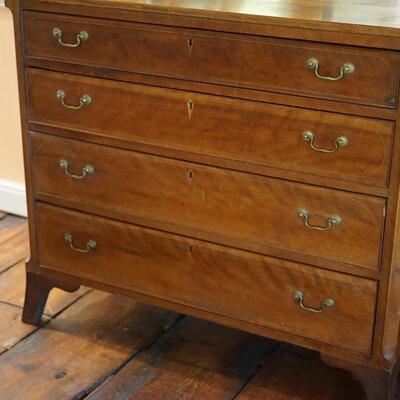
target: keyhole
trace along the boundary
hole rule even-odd
[[[192,115],[194,108],[194,102],[192,100],[188,100],[187,105],[189,119],[193,118],[192,117]]]
[[[189,170],[191,171],[188,171],[188,174],[187,174],[189,182],[191,185],[193,178],[193,171]]]
[[[189,57],[190,57],[192,52],[194,43],[193,44],[193,40],[190,36],[188,39],[188,40]]]
[[[187,245],[187,251],[189,255],[192,255],[193,251],[193,249],[192,245]]]

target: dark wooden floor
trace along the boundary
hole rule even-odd
[[[355,400],[364,398],[358,384],[343,371],[328,368],[320,362],[318,354],[217,325],[137,303],[132,300],[84,288],[72,295],[55,290],[51,294],[46,311],[46,321],[40,329],[23,324],[20,320],[24,293],[24,260],[28,253],[26,223],[24,219],[0,213],[0,400],[61,400],[65,399],[116,400],[183,400],[187,399],[210,400]]]

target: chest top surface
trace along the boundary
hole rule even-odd
[[[248,21],[255,20],[269,22],[276,22],[280,19],[285,19],[299,22],[324,24],[328,23],[358,25],[366,27],[379,27],[383,29],[400,29],[400,2],[396,0],[42,0],[41,3],[57,3],[75,5],[118,8],[123,9],[144,10],[210,17]]]

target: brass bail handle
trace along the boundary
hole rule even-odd
[[[65,108],[73,110],[79,110],[88,105],[91,104],[92,100],[90,96],[86,94],[83,95],[80,99],[79,105],[71,105],[66,103],[66,96],[65,92],[61,89],[57,90],[56,95],[57,98]]]
[[[320,148],[315,145],[315,136],[313,132],[309,130],[306,131],[302,133],[302,139],[310,144],[310,148],[314,150],[315,151],[323,153],[333,153],[337,152],[340,148],[346,147],[349,143],[348,137],[344,136],[340,136],[336,138],[334,147],[329,149]]]
[[[304,303],[304,295],[302,291],[296,290],[294,296],[295,300],[301,309],[302,309],[309,312],[316,313],[321,313],[335,306],[335,302],[333,299],[329,298],[326,299],[321,302],[321,306],[319,309],[311,307],[306,306]]]
[[[67,232],[64,236],[64,239],[71,249],[77,252],[82,253],[88,253],[96,249],[97,245],[97,243],[93,240],[89,240],[86,244],[85,248],[80,248],[75,246],[73,242],[73,237],[71,233]]]
[[[95,170],[93,166],[88,164],[89,165],[85,165],[82,169],[82,173],[81,175],[77,175],[69,172],[69,163],[68,161],[64,159],[60,159],[59,161],[59,165],[66,175],[74,179],[81,180],[89,176],[94,174]]]
[[[355,68],[354,64],[350,63],[346,63],[341,66],[339,75],[335,77],[325,76],[319,74],[319,70],[320,64],[318,60],[318,59],[312,57],[307,60],[306,63],[307,68],[314,71],[316,77],[322,80],[331,81],[338,81],[342,79],[347,75],[351,75],[355,72]]]
[[[59,28],[54,26],[53,31],[53,37],[57,39],[58,43],[64,47],[73,48],[79,47],[81,44],[89,39],[89,35],[87,31],[82,31],[76,35],[76,43],[71,44],[69,43],[65,43],[62,38],[63,36],[63,31]]]
[[[341,217],[338,215],[334,215],[329,218],[326,226],[318,226],[310,224],[310,213],[307,209],[303,208],[299,208],[301,209],[298,209],[298,215],[303,221],[305,226],[310,229],[318,231],[326,231],[334,227],[337,227],[341,225],[342,221]]]

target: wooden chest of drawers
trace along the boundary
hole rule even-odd
[[[399,362],[400,269],[399,240],[399,130],[397,126],[400,61],[400,7],[379,1],[322,2],[305,0],[300,7],[290,0],[201,1],[131,0],[9,0],[15,18],[32,255],[27,265],[27,287],[23,321],[39,325],[49,291],[55,286],[71,292],[83,284],[134,297],[143,301],[319,351],[326,363],[350,370],[364,384],[368,399],[394,399]]]

